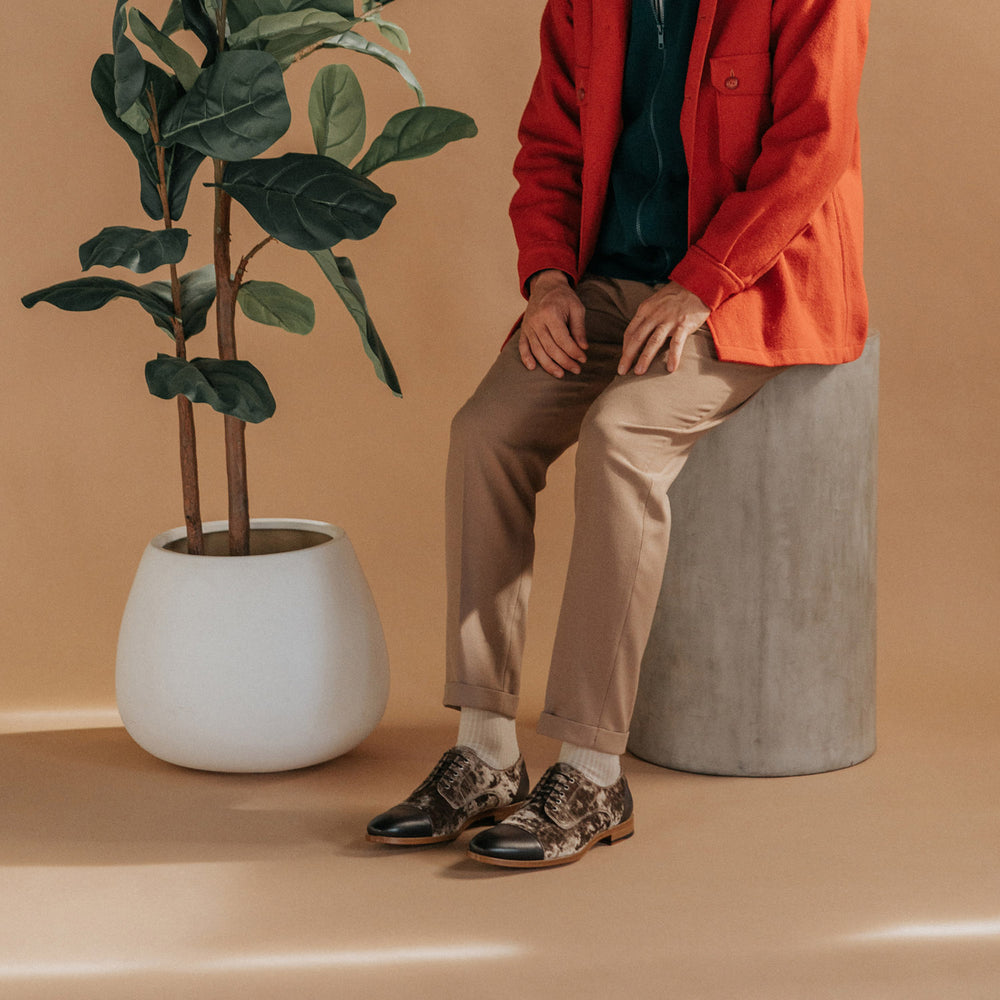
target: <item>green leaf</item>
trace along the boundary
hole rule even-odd
[[[300,0],[297,4],[297,8],[303,8],[308,7],[320,10],[339,14],[346,18],[354,19],[355,4],[353,0]]]
[[[117,115],[123,115],[138,101],[143,91],[145,76],[144,62],[138,49],[125,32],[127,21],[127,11],[124,6],[125,0],[117,0],[113,24],[114,84],[115,111]]]
[[[317,153],[348,165],[363,148],[366,131],[366,113],[364,95],[354,70],[344,65],[327,65],[318,72],[310,92],[308,110]]]
[[[182,229],[151,231],[128,227],[106,227],[96,236],[82,245],[79,252],[81,267],[85,271],[96,265],[107,267],[124,266],[137,273],[145,273],[167,264],[176,264],[182,259],[187,249],[189,233]]]
[[[310,250],[326,249],[343,239],[363,239],[376,231],[396,199],[375,184],[334,160],[311,154],[290,153],[278,158],[260,159],[227,164],[221,187],[243,205],[259,225],[278,240],[297,249]]]
[[[180,0],[171,0],[170,6],[160,30],[167,35],[172,35],[184,27],[184,17],[181,5]]]
[[[231,32],[235,33],[244,29],[259,17],[289,13],[307,8],[339,14],[346,18],[353,18],[354,10],[354,0],[229,0],[227,8],[227,17]]]
[[[273,415],[276,403],[264,377],[251,363],[244,361],[224,361],[213,358],[198,358],[188,361],[160,353],[157,358],[147,363],[145,370],[147,385],[151,394],[159,398],[170,399],[182,394],[193,402],[206,403],[218,412],[251,423],[259,423]]]
[[[396,160],[405,160],[423,157],[433,154],[452,141],[475,136],[478,130],[472,118],[462,112],[436,107],[419,107],[407,109],[394,115],[388,122],[355,169],[363,175],[367,175],[384,164]]]
[[[244,314],[253,321],[283,329],[296,334],[308,334],[313,329],[315,322],[315,310],[312,300],[298,292],[279,283],[264,281],[247,281],[240,288],[237,300]]]
[[[114,111],[114,91],[113,56],[106,54],[99,57],[94,67],[91,78],[92,91],[110,127],[123,138],[136,158],[139,165],[141,205],[153,220],[163,219],[163,211],[158,189],[158,175],[155,144],[149,134],[140,135],[124,124]],[[185,146],[177,146],[166,151],[165,170],[167,180],[169,209],[172,219],[177,220],[182,216],[193,177],[204,157],[200,152]],[[180,84],[158,67],[146,62],[146,87],[152,87],[161,116],[170,110],[182,95]]]
[[[288,67],[301,50],[350,29],[358,21],[354,17],[346,18],[336,13],[311,9],[301,9],[286,13],[263,16],[253,21],[245,28],[230,35],[229,44],[232,49],[263,48],[277,59],[283,69]]]
[[[217,27],[213,18],[208,15],[202,0],[181,0],[180,4],[183,18],[183,25],[194,33],[204,45],[206,49],[205,65],[211,64],[215,59],[219,51],[219,40]]]
[[[207,318],[216,296],[216,278],[213,264],[187,273],[180,277],[182,311],[182,324],[186,340],[203,331],[207,324]],[[169,312],[169,316],[165,319],[154,317],[155,322],[173,338],[174,333],[172,324],[173,308],[172,288],[168,281],[156,281],[141,287],[157,297]]]
[[[264,52],[221,52],[216,61],[201,73],[191,90],[178,101],[163,121],[162,144],[167,147],[179,143],[221,160],[245,160],[263,153],[286,132],[291,122],[291,114],[280,69],[273,57]]]
[[[127,298],[137,301],[145,311],[155,318],[162,318],[169,321],[173,313],[172,307],[148,289],[121,280],[104,277],[90,277],[60,283],[37,291],[23,297],[21,301],[28,309],[40,302],[46,302],[62,310],[77,312],[97,310],[116,298]]]
[[[369,41],[362,36],[352,31],[347,31],[342,34],[327,39],[323,44],[323,48],[342,48],[368,55],[393,68],[416,93],[420,105],[425,105],[425,98],[421,86],[405,61],[400,57],[384,47]]]
[[[118,116],[122,122],[135,132],[141,135],[149,134],[150,124],[151,113],[146,107],[144,100],[140,99],[125,112]]]
[[[190,90],[200,74],[201,70],[193,58],[166,34],[162,32],[138,9],[134,8],[129,11],[129,23],[133,33],[138,40],[149,47],[174,73],[185,90]]]
[[[363,347],[373,366],[377,377],[398,397],[402,396],[398,378],[391,361],[371,318],[352,263],[348,258],[335,256],[330,249],[310,252],[354,319],[361,334]]]
[[[403,52],[409,53],[411,50],[407,36],[405,32],[400,26],[377,19],[377,23],[379,32]]]

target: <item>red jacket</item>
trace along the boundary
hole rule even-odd
[[[867,306],[862,273],[862,196],[856,107],[867,37],[869,0],[701,0],[688,70],[681,128],[689,170],[689,250],[669,276],[700,297],[712,311],[709,321],[720,359],[768,365],[845,362],[861,354],[867,330]],[[542,61],[519,131],[521,147],[513,168],[519,185],[510,209],[518,246],[521,287],[533,273],[546,268],[561,269],[576,280],[584,271],[596,244],[614,151],[621,128],[620,104],[630,11],[629,0],[549,0],[542,19]]]

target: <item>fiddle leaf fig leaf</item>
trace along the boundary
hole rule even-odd
[[[148,388],[152,395],[164,399],[172,399],[181,394],[196,403],[206,403],[218,412],[251,423],[260,423],[275,413],[275,400],[262,373],[248,361],[225,361],[213,358],[198,358],[188,361],[160,353],[157,358],[146,363],[145,374]]]
[[[144,310],[156,319],[164,319],[169,322],[173,313],[172,307],[147,288],[137,286],[129,282],[105,277],[88,277],[60,283],[37,291],[22,297],[22,304],[30,309],[39,302],[46,302],[62,310],[78,312],[97,310],[116,298],[127,298],[137,301]]]
[[[172,0],[160,30],[166,35],[172,35],[184,27],[184,17],[181,5],[180,0]]]
[[[140,178],[140,195],[142,207],[150,218],[158,220],[163,218],[163,210],[158,191],[158,174],[155,144],[148,133],[140,135],[122,121],[115,112],[114,89],[113,56],[106,54],[99,57],[94,67],[91,78],[92,91],[110,127],[124,139],[138,162]],[[169,208],[172,219],[177,220],[182,216],[193,176],[204,158],[203,154],[189,147],[179,145],[166,150],[165,169],[167,180]],[[161,116],[176,104],[182,93],[177,82],[156,65],[146,62],[146,87],[152,89]]]
[[[291,114],[280,69],[273,57],[266,53],[251,51],[240,52],[228,51],[220,54],[211,66],[202,71],[191,90],[176,103],[163,122],[162,144],[167,147],[179,143],[221,160],[246,160],[263,153],[286,132],[291,122]]]
[[[358,21],[354,17],[346,18],[337,13],[308,8],[258,17],[245,28],[230,35],[229,44],[232,49],[263,48],[275,58],[283,69],[291,65],[296,55],[302,50],[348,30]]]
[[[229,0],[227,7],[227,18],[232,33],[240,32],[258,18],[298,11],[305,8],[337,14],[353,20],[354,10],[354,0]]]
[[[79,252],[82,269],[86,271],[96,265],[107,267],[124,266],[137,273],[146,273],[163,265],[176,264],[182,259],[187,249],[189,233],[182,229],[151,231],[128,227],[106,227],[96,236],[82,245]]]
[[[115,113],[120,116],[126,113],[139,99],[142,94],[145,80],[145,68],[143,59],[136,45],[125,33],[127,22],[127,10],[124,5],[125,0],[117,0],[113,26],[114,93]]]
[[[145,106],[143,100],[139,100],[134,104],[125,112],[118,116],[122,122],[135,132],[141,135],[149,134],[150,128],[150,113]]]
[[[378,19],[377,21],[379,32],[393,44],[402,51],[409,53],[411,49],[409,44],[408,37],[403,29],[398,25]]]
[[[363,347],[373,366],[377,377],[398,397],[402,396],[398,378],[388,354],[368,311],[364,296],[351,261],[345,257],[337,257],[328,249],[310,252],[352,316],[361,334]]]
[[[355,169],[362,175],[367,175],[384,164],[396,160],[408,160],[432,155],[449,143],[461,139],[475,136],[478,130],[472,118],[461,112],[443,108],[426,106],[407,109],[392,116],[381,133],[373,142],[371,146]]]
[[[303,335],[311,332],[315,323],[315,309],[312,300],[298,292],[279,283],[264,281],[249,281],[240,286],[237,301],[244,314],[253,321],[283,329],[289,332]]]
[[[216,296],[216,278],[213,264],[187,273],[180,277],[182,307],[181,312],[182,323],[185,340],[203,331],[207,324],[207,318]],[[154,316],[154,321],[172,337],[174,333],[172,324],[173,308],[172,288],[168,281],[156,281],[141,287],[157,297],[168,311],[169,315],[165,320]]]
[[[190,91],[201,71],[194,59],[165,33],[161,31],[138,9],[132,8],[129,12],[129,24],[136,39],[149,47],[174,73],[184,89]]]
[[[310,92],[308,109],[317,153],[348,165],[363,148],[366,131],[366,112],[364,96],[356,75],[350,67],[338,64],[324,66],[317,74]]]
[[[295,4],[296,10],[307,7],[329,12],[340,14],[341,16],[355,20],[354,15],[355,5],[354,0],[298,0]]]
[[[219,50],[219,40],[217,27],[214,18],[209,16],[202,0],[180,0],[183,25],[194,33],[204,45],[206,49],[205,64],[211,64],[215,59]]]
[[[368,55],[393,68],[416,93],[420,106],[426,103],[422,88],[410,68],[402,58],[384,47],[368,40],[354,31],[345,32],[325,40],[323,44],[323,48],[342,48]]]
[[[267,158],[227,164],[221,187],[244,206],[257,223],[267,232],[286,245],[303,250],[326,249],[343,239],[363,239],[378,229],[386,213],[395,205],[396,198],[335,160],[312,154],[290,153],[278,158]]]

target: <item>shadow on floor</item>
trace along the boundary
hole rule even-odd
[[[364,786],[378,783],[388,771],[408,772],[405,755],[401,765],[399,748],[434,740],[433,727],[382,727],[359,748],[328,763],[296,771],[257,775],[223,774],[188,770],[157,760],[138,747],[121,727],[0,735],[0,787],[4,792],[0,817],[0,865],[111,865],[275,859],[300,855],[304,851],[367,852],[362,832],[379,795],[365,796]]]

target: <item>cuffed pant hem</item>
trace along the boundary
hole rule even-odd
[[[507,692],[456,682],[448,682],[445,686],[444,703],[446,707],[458,709],[465,708],[474,708],[494,712],[512,719],[517,717],[518,696]]]
[[[539,734],[575,745],[605,753],[622,755],[626,750],[629,734],[610,731],[561,718],[544,712],[540,717],[537,729]]]

